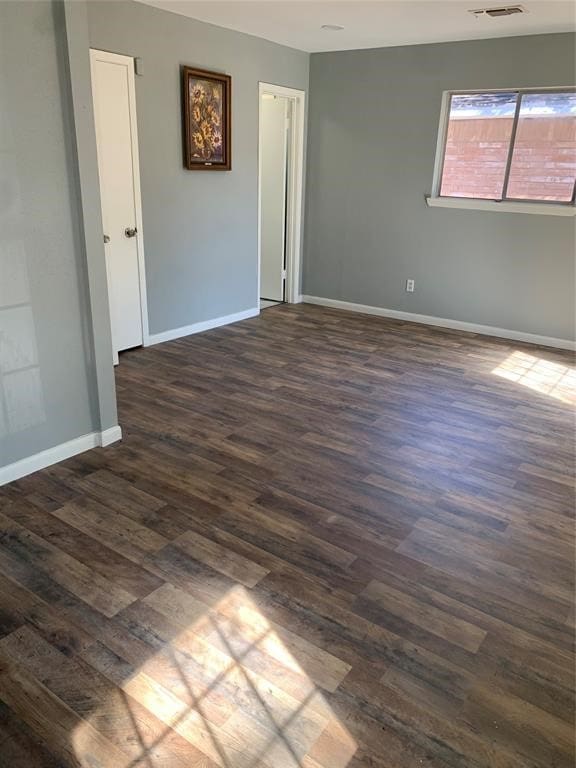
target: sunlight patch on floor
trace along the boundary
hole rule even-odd
[[[132,723],[125,747],[130,754],[125,766],[166,767],[166,749],[170,750],[170,734],[175,732],[189,744],[191,753],[208,758],[207,765],[225,768],[346,768],[358,748],[354,739],[334,715],[320,690],[334,690],[350,669],[347,664],[290,632],[268,622],[242,586],[235,587],[212,609],[187,593],[167,583],[142,601],[153,623],[174,630],[160,651],[150,656],[121,686],[125,721]],[[87,736],[106,719],[109,702],[103,702],[103,707],[76,729],[73,740],[77,756],[81,759],[86,757]],[[143,706],[166,728],[160,734],[149,732],[131,701]],[[174,764],[179,766],[194,757],[180,754]],[[295,658],[301,655],[308,674]]]
[[[509,356],[504,362],[491,372],[500,377],[520,384],[542,394],[548,395],[565,403],[576,404],[576,369],[540,358],[517,350]]]

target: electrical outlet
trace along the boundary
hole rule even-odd
[[[406,291],[409,292],[414,292],[415,288],[415,283],[414,279],[407,279],[406,282]]]

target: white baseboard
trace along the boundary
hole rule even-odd
[[[105,447],[109,445],[122,439],[122,431],[120,426],[116,425],[100,433],[100,439],[99,446]]]
[[[121,439],[122,434],[120,426],[117,425],[102,432],[95,432],[87,434],[45,450],[0,468],[0,486],[18,479],[71,457],[99,446],[106,446]]]
[[[233,314],[216,318],[171,330],[149,335],[147,345],[152,345],[176,339],[233,323],[257,316],[261,312],[257,307]]]
[[[304,295],[302,298],[303,302],[365,314],[375,315],[394,319],[446,328],[518,341],[568,350],[576,350],[576,341],[539,335],[535,334],[460,321],[366,305],[358,304],[345,301],[313,296]]]

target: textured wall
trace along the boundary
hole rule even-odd
[[[304,294],[318,296],[567,339],[574,338],[575,288],[574,219],[526,214],[427,208],[424,197],[431,189],[443,90],[468,90],[570,85],[574,78],[575,39],[571,34],[560,34],[320,54],[311,56]],[[415,294],[405,293],[405,279],[416,279]]]

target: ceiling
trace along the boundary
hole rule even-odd
[[[309,52],[353,49],[558,32],[576,30],[576,3],[572,0],[519,0],[527,13],[498,18],[476,18],[467,11],[481,8],[502,7],[513,3],[487,0],[341,0],[136,0],[150,5],[213,24],[246,33]],[[339,31],[328,31],[321,28],[325,24],[339,25],[345,28]]]

